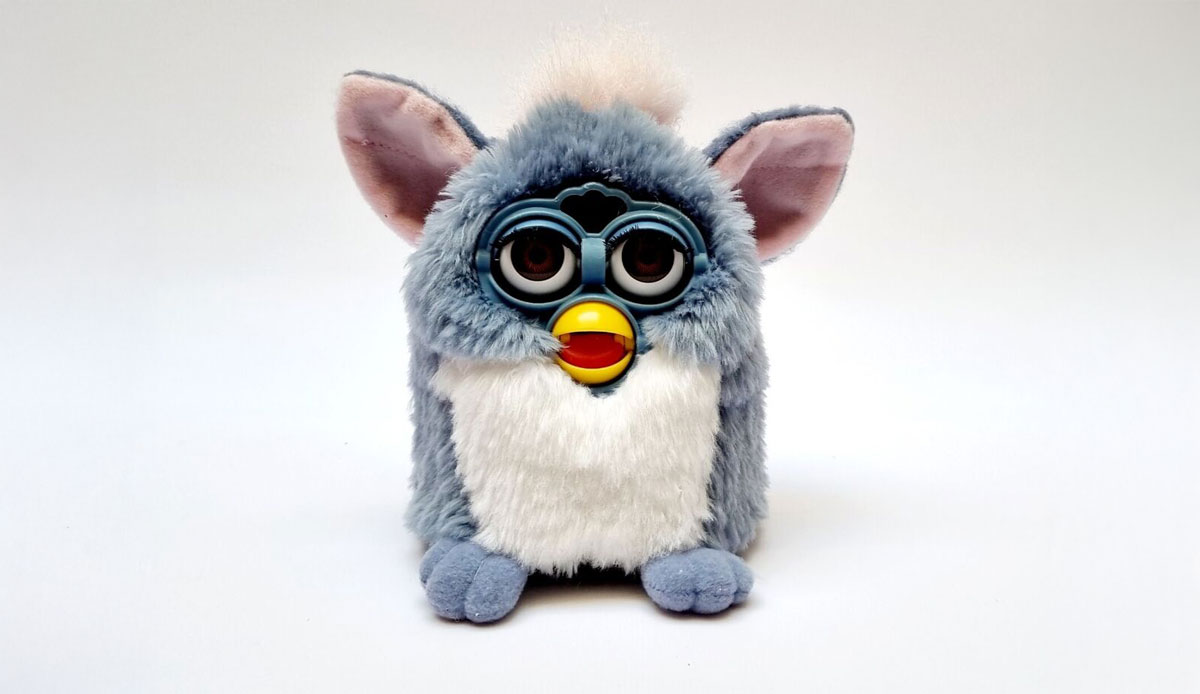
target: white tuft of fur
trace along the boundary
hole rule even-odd
[[[590,110],[602,109],[623,102],[647,113],[663,125],[676,125],[686,100],[681,73],[670,63],[660,45],[648,34],[630,27],[610,26],[600,31],[565,30],[559,33],[526,82],[522,101],[528,108],[556,98],[571,98]]]
[[[581,564],[635,570],[653,556],[696,546],[703,536],[703,522],[711,516],[707,491],[719,422],[720,373],[716,367],[682,363],[658,348],[640,357],[616,391],[597,398],[548,359],[511,364],[445,359],[432,382],[435,390],[452,403],[454,443],[460,475],[478,525],[477,544],[542,572],[571,575]]]

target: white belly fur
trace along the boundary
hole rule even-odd
[[[707,489],[718,426],[719,371],[714,367],[681,364],[659,348],[639,357],[630,373],[614,392],[597,398],[550,361],[532,361],[513,365],[445,360],[434,378],[434,389],[453,404],[453,437],[460,473],[479,531],[474,540],[489,550],[509,555],[533,570],[570,575],[579,565],[618,566],[630,572],[655,555],[697,545],[709,512]]]

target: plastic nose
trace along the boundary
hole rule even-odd
[[[564,345],[555,358],[556,363],[570,376],[579,383],[591,386],[611,383],[629,368],[636,350],[636,340],[633,326],[624,314],[610,303],[600,300],[588,300],[571,306],[556,319],[551,327],[551,334]]]

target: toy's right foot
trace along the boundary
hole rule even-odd
[[[528,572],[515,561],[503,555],[492,553],[473,542],[465,540],[442,539],[429,548],[420,564],[420,578],[434,611],[440,616],[452,620],[468,620],[474,623],[489,623],[503,618],[514,608],[525,586]]]

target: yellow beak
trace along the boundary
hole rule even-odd
[[[602,301],[585,301],[571,307],[560,316],[551,327],[551,332],[563,345],[555,359],[557,364],[577,382],[587,385],[599,385],[611,382],[624,373],[631,363],[635,348],[634,328],[622,312],[610,304]]]

